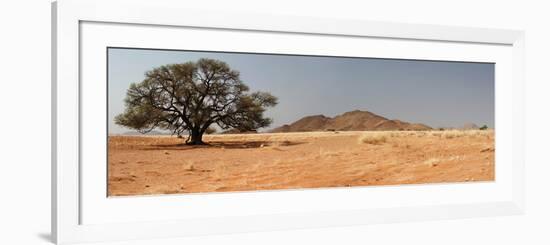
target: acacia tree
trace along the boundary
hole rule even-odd
[[[142,133],[146,133],[156,128],[168,130],[179,136],[187,132],[189,136],[186,141],[187,144],[204,144],[202,136],[212,125],[217,125],[222,129],[236,129],[242,131],[248,131],[271,125],[272,120],[263,116],[265,108],[277,105],[277,98],[266,92],[249,92],[249,88],[239,79],[239,72],[230,68],[225,62],[211,59],[201,59],[196,62],[191,62],[161,66],[145,73],[145,79],[139,83],[132,83],[127,91],[125,102],[126,107],[124,112],[115,118],[115,122],[120,125],[137,130]]]

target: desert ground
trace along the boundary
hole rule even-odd
[[[203,139],[209,146],[190,146],[183,144],[183,139],[169,136],[108,136],[108,195],[113,196],[213,192],[246,191],[304,188],[342,187],[483,181],[494,181],[494,131],[469,130],[465,131],[451,130],[447,131],[359,131],[325,132],[275,133],[217,135],[205,135]]]

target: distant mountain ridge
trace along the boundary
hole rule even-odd
[[[474,123],[468,123],[464,124],[461,128],[461,129],[466,130],[478,129],[481,127],[477,125]]]
[[[381,131],[404,130],[430,130],[433,129],[425,124],[405,122],[400,120],[391,120],[368,111],[354,110],[355,111],[346,112],[333,118],[322,115],[317,115],[307,116],[296,121],[290,124],[286,124],[280,127],[271,130],[270,132],[276,133],[281,132],[299,132],[322,131]]]

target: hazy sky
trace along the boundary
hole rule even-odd
[[[279,98],[279,103],[276,107],[268,109],[267,116],[274,119],[274,123],[268,129],[291,123],[305,116],[321,114],[331,117],[352,110],[367,110],[390,119],[400,119],[408,122],[423,123],[433,127],[460,127],[466,123],[472,123],[494,127],[494,64],[453,62],[327,57],[204,52],[127,49],[110,48],[108,52],[109,66],[108,74],[109,126],[109,133],[113,134],[131,131],[114,124],[114,117],[125,110],[123,100],[130,83],[142,81],[146,71],[162,65],[195,61],[201,58],[210,58],[222,60],[228,63],[231,68],[240,71],[242,81],[249,86],[252,91],[267,91]]]

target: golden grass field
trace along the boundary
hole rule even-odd
[[[205,135],[203,140],[211,145],[205,146],[185,146],[181,138],[167,136],[109,136],[108,145],[108,196],[213,192],[269,190],[297,188],[343,187],[478,181],[494,181],[494,131],[471,130],[467,131],[449,130],[451,131],[395,131],[375,132],[369,131],[240,134],[226,135]]]

